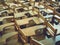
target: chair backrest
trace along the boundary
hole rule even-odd
[[[51,23],[47,22],[46,23],[47,29],[51,36],[55,37],[57,32],[57,28],[56,30]]]

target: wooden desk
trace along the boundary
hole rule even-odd
[[[9,13],[7,14],[13,13],[15,12],[11,9],[6,11]]]
[[[18,32],[11,32],[6,34],[5,34],[1,37],[0,38],[1,39],[0,44],[4,45],[5,44],[7,43],[7,39],[11,38],[11,37],[19,35],[18,34]]]
[[[24,5],[30,9],[32,9],[33,6],[29,6],[29,2],[24,3],[22,4]]]
[[[22,0],[18,2],[23,3],[26,2]]]
[[[47,8],[48,9],[42,9],[43,12],[43,10],[48,13],[53,13],[53,11]],[[38,9],[45,8],[45,6],[43,5],[39,5],[37,6],[36,4],[36,7],[40,8]]]
[[[23,5],[20,4],[17,4],[19,7]]]
[[[23,5],[20,4],[17,4],[11,3],[6,3],[10,8],[13,4],[14,5],[18,7]]]
[[[36,5],[38,4],[34,5],[39,8],[44,8],[44,6],[42,5]]]
[[[1,11],[8,8],[7,6],[4,6],[0,4],[0,11]]]
[[[20,17],[24,17],[22,16],[26,17],[25,13],[28,13],[26,12],[21,12],[19,13],[14,13],[14,17],[16,18]]]
[[[29,10],[32,10],[33,8],[33,6],[29,6]]]
[[[36,3],[35,1],[35,5],[37,8],[39,3],[37,1]]]
[[[20,4],[8,3],[9,8],[13,9],[23,6]]]
[[[18,10],[22,8],[24,7],[17,7],[16,9],[15,7],[15,12],[18,13],[17,9]]]
[[[42,9],[42,11],[44,11],[48,13],[53,13],[53,11],[49,9]]]
[[[43,28],[42,29],[47,27],[44,25],[39,25],[37,26],[30,27],[23,29],[21,29],[21,30],[25,36],[30,36],[35,35],[35,30],[39,29]]]
[[[21,19],[23,20],[16,20],[16,24],[18,25],[22,25],[30,23],[28,21],[24,19],[25,20]]]
[[[55,13],[53,14],[56,14],[60,16],[58,12],[55,10],[60,7],[58,5],[56,6],[50,6],[46,4],[45,3],[46,7],[47,8],[48,8],[54,11]]]
[[[22,8],[25,10],[28,10],[28,8],[26,7]]]
[[[8,26],[14,25],[14,23],[6,23],[8,24],[4,24],[0,26],[0,31],[3,31],[3,27],[4,28]]]
[[[30,10],[29,12],[31,15],[32,16],[37,15],[35,14],[39,14],[35,11]]]
[[[18,7],[18,5],[13,3],[9,3],[9,5],[10,9],[13,5],[14,6]]]
[[[28,5],[29,2],[26,2],[22,4],[27,5]]]
[[[0,12],[0,16],[3,12],[7,12],[7,10],[3,10],[1,11]]]
[[[17,25],[23,25],[29,23],[29,20],[35,20],[33,21],[37,24],[43,23],[41,19],[40,17],[40,19],[37,17],[30,17],[32,18],[28,18],[20,20],[16,20]]]
[[[2,20],[9,18],[13,18],[13,16],[7,16],[3,17],[0,17],[0,21],[4,21]]]

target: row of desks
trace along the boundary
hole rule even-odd
[[[43,41],[38,41],[36,40],[35,42],[35,45],[47,45],[51,44],[49,45],[55,45],[56,42],[54,42],[55,40],[54,41],[51,37],[51,39],[41,40]],[[34,43],[33,41],[31,44],[32,45],[34,44]],[[37,44],[36,43],[36,42],[39,43]],[[60,34],[60,31],[58,31],[59,32]],[[57,39],[59,40],[58,37]],[[57,28],[56,26],[55,28]],[[58,27],[59,27],[59,26],[58,25]],[[59,35],[59,37],[60,37],[60,36]],[[35,39],[34,40],[32,39],[34,41]],[[49,42],[50,41],[52,42]],[[46,43],[45,44],[45,42],[46,42]],[[41,43],[42,43],[43,44],[41,44]]]
[[[34,35],[35,35],[35,31],[38,29],[42,29],[46,27],[45,25],[37,25],[43,23],[45,22],[40,18],[36,17],[34,17],[35,14],[39,14],[37,12],[30,10],[32,11],[26,11],[32,15],[30,16],[34,16],[29,18],[28,17],[24,19],[19,20],[15,19],[15,22],[19,32],[20,33],[23,35],[21,36],[24,40],[25,38],[26,43],[28,39],[27,37]],[[33,26],[22,29],[21,30],[20,26],[23,25],[31,23],[28,21],[33,20],[35,24],[38,24],[34,26]],[[24,14],[24,13],[23,12],[23,14]],[[32,23],[33,23],[33,22],[32,21]]]
[[[16,27],[17,25],[18,29],[19,34],[21,31],[22,33],[20,34],[25,34],[22,36],[26,36],[24,37],[28,36],[35,35],[35,30],[43,28],[46,28],[46,25],[37,25],[23,29],[22,29],[19,27],[18,26],[19,26],[29,23],[29,20],[33,20],[36,24],[44,23],[44,20],[40,19],[42,18],[35,17],[32,17],[28,18],[20,20],[15,19]],[[23,16],[24,15],[25,17],[24,12],[21,13],[19,14],[20,13],[15,13],[15,16],[17,16],[17,17],[21,16]],[[29,11],[32,15],[35,14],[33,15],[37,14],[35,13],[32,14],[32,10],[31,12]],[[18,16],[17,15],[17,14],[20,15]],[[20,32],[19,32],[19,31],[20,31]]]

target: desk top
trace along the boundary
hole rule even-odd
[[[16,10],[15,11],[17,11],[19,9],[24,8],[22,7],[18,7],[14,9]]]
[[[29,6],[29,10],[33,8],[33,6]]]
[[[27,16],[24,14],[28,12],[22,12],[20,13],[14,13],[15,18],[20,17]]]
[[[4,17],[0,17],[0,21],[3,21],[3,19],[12,18],[14,17],[12,16],[6,16]]]
[[[18,2],[23,3],[26,2],[22,0]]]
[[[11,3],[5,3],[10,6],[10,7],[14,5],[17,6],[23,6],[21,4],[17,4]]]
[[[13,3],[9,3],[7,4],[11,6],[10,7],[13,5],[17,6],[18,5]]]
[[[39,8],[45,8],[43,7],[45,6],[41,5],[36,4],[35,6]]]
[[[25,10],[28,10],[28,8],[26,7],[22,8]]]
[[[6,4],[10,6],[9,7],[13,9],[23,5],[19,4],[16,4],[12,3],[8,3]]]
[[[41,19],[40,17],[40,19],[37,17],[30,17],[32,18],[28,18],[20,20],[16,20],[17,25],[21,25],[29,23],[29,20],[35,20],[33,21],[37,24],[43,23]]]
[[[30,10],[29,12],[31,15],[32,16],[37,15],[35,14],[39,14],[35,11]]]
[[[25,5],[26,5],[30,2],[25,2],[27,3],[22,3]]]
[[[53,13],[53,10],[49,9],[45,9],[43,5],[39,5],[41,6],[38,6],[38,8],[42,8],[44,9],[39,9],[48,13]]]
[[[10,15],[10,13],[14,13],[15,12],[11,9],[6,11],[9,13]]]
[[[30,27],[23,29],[20,30],[24,33],[25,36],[30,36],[35,35],[35,30],[47,27],[44,25],[39,25],[37,26]]]

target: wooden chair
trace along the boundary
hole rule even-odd
[[[32,45],[55,45],[54,40],[55,42],[54,38],[50,38],[44,39],[40,41],[37,40],[32,37],[31,36],[30,43]],[[52,30],[53,31],[55,32],[50,32],[52,31],[50,30],[48,30],[48,31],[50,35],[56,38],[55,35],[56,37],[56,32],[55,31],[56,31],[52,26],[50,23],[46,22],[47,26],[46,29],[48,27],[54,30]],[[49,43],[44,43],[47,42]],[[51,41],[51,42],[50,43],[50,41]]]
[[[6,23],[9,23],[14,21],[13,18],[13,16],[6,16],[1,18],[3,18],[3,24],[6,20]]]
[[[17,37],[18,33],[19,32],[11,32],[9,33],[8,33],[4,35],[0,38],[1,39],[0,43],[3,43],[1,44],[6,45],[8,40],[10,40],[8,39],[15,36],[15,39]]]
[[[1,17],[7,16],[8,15],[7,10],[4,10],[0,12],[1,13]]]
[[[13,25],[5,27],[4,27],[2,32],[4,33],[1,35],[5,35],[4,34],[16,31],[15,28],[15,26]]]
[[[1,31],[3,35],[4,30],[2,30],[6,27],[14,25],[14,23],[6,23],[8,24],[1,25],[0,28],[0,33]]]

